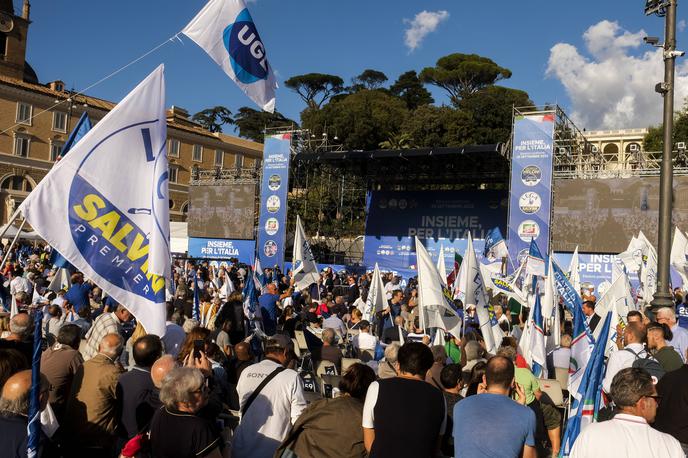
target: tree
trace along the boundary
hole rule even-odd
[[[231,111],[225,107],[221,106],[217,106],[203,110],[193,115],[192,120],[196,122],[211,132],[222,132],[222,126],[226,124],[234,124]]]
[[[299,126],[296,122],[288,118],[276,111],[272,113],[256,110],[249,107],[241,107],[238,111],[235,123],[238,127],[240,136],[261,143],[263,142],[264,134],[266,128],[276,127]]]
[[[381,142],[388,140],[388,136],[401,130],[401,126],[408,113],[402,101],[382,91],[365,89],[349,95],[335,102],[330,102],[321,109],[307,109],[302,112],[301,117],[303,127],[311,130],[316,137],[322,134],[325,126],[330,130],[334,129],[346,149],[370,150],[378,149]]]
[[[688,142],[688,102],[682,110],[676,113],[674,120],[672,135],[674,145],[678,142]],[[663,124],[659,124],[661,125],[649,127],[648,132],[644,138],[643,147],[645,151],[652,152],[661,152],[663,149]]]
[[[388,136],[388,139],[379,143],[379,147],[382,149],[390,150],[409,149],[415,147],[412,137],[408,132],[404,132],[393,134]]]
[[[421,81],[438,86],[447,91],[451,102],[454,106],[458,106],[460,100],[473,94],[481,89],[491,85],[500,80],[510,78],[511,71],[498,65],[491,59],[474,54],[455,53],[439,58],[435,67],[428,67],[422,70],[420,77]]]
[[[420,106],[432,104],[434,101],[430,93],[423,85],[415,71],[411,70],[402,74],[390,87],[390,93],[404,101],[408,109],[413,110]]]
[[[295,92],[302,98],[309,108],[320,108],[331,96],[341,93],[344,89],[342,78],[334,75],[315,73],[294,76],[285,81],[285,86],[291,89]]]
[[[357,89],[366,89],[370,90],[379,89],[388,79],[386,75],[382,72],[376,70],[370,69],[366,69],[359,75],[353,79],[354,87]]]
[[[473,143],[469,136],[473,126],[470,114],[464,111],[445,106],[439,107],[431,105],[423,105],[414,110],[406,119],[401,129],[411,137],[411,141],[415,146],[428,148],[437,147],[455,147]]]
[[[512,123],[513,107],[533,106],[533,103],[525,91],[498,86],[488,86],[461,100],[459,108],[471,116],[471,129],[470,136],[472,144],[494,144],[507,142],[511,133]]]

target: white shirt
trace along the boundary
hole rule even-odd
[[[342,320],[336,315],[332,314],[331,316],[323,320],[322,326],[324,330],[325,329],[329,328],[339,332],[342,336],[346,334],[346,328]]]
[[[289,369],[285,369],[271,380],[262,390],[249,407],[235,431],[232,452],[232,458],[252,457],[253,458],[272,457],[293,424],[306,407],[302,381],[296,371]],[[241,374],[237,384],[237,390],[240,401],[242,407],[263,379],[280,366],[277,362],[266,359],[246,368]]]
[[[603,388],[606,393],[610,392],[611,385],[613,377],[620,371],[625,368],[630,368],[637,357],[632,352],[625,350],[616,351],[610,354],[607,366],[605,377],[603,383]],[[625,348],[631,349],[642,358],[646,356],[646,351],[643,344],[637,343],[633,343],[625,346]]]
[[[672,346],[681,356],[685,363],[686,354],[686,350],[688,350],[688,331],[676,324],[671,329],[673,336],[672,341],[667,341],[667,345]]]
[[[10,294],[13,296],[20,292],[24,292],[31,295],[33,289],[32,285],[28,279],[21,277],[15,277],[10,283]]]
[[[552,356],[553,354],[553,361],[554,367],[559,368],[563,368],[568,369],[570,366],[571,349],[569,348],[561,347],[553,351]]]
[[[388,301],[392,299],[392,292],[396,290],[401,290],[401,286],[398,284],[394,284],[390,280],[385,286],[386,299],[388,300]]]
[[[359,296],[353,304],[361,313],[364,313],[366,304],[366,301],[363,300],[362,297]]]
[[[362,350],[375,350],[378,342],[378,338],[366,332],[361,332],[353,337],[353,344],[354,348]]]
[[[590,424],[584,428],[574,443],[570,456],[572,458],[603,457],[650,458],[672,458],[685,457],[680,444],[676,439],[669,435],[658,431],[650,427],[644,418],[619,412],[612,420]]]

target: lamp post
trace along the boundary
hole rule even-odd
[[[663,151],[660,174],[660,190],[658,244],[658,259],[657,288],[651,305],[653,312],[661,307],[673,305],[673,298],[669,289],[670,277],[670,260],[672,217],[672,199],[673,165],[672,159],[673,141],[672,137],[673,125],[674,87],[674,78],[675,58],[684,54],[676,49],[676,10],[677,0],[646,0],[645,14],[650,15],[654,14],[665,17],[665,40],[663,46],[664,71],[664,81],[656,86],[655,90],[664,97],[663,122]],[[645,42],[653,43],[646,38]]]

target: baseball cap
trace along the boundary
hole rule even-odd
[[[274,348],[288,349],[294,344],[289,337],[285,335],[281,334],[276,334],[267,338],[265,346],[267,348],[271,347]]]

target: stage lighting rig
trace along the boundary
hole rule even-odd
[[[666,12],[666,9],[670,2],[670,0],[646,0],[645,9],[645,14],[649,16],[650,15],[655,14],[661,17],[665,16]]]

